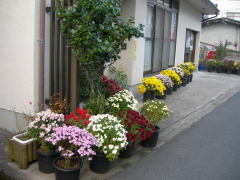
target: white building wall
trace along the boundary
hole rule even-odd
[[[238,43],[238,34],[240,31],[240,29],[235,26],[236,25],[231,25],[229,22],[228,24],[220,23],[218,24],[211,24],[208,26],[204,26],[206,27],[202,28],[201,38],[201,42],[207,43],[213,45],[218,45],[220,42],[221,41],[225,42],[226,39],[232,43]],[[228,49],[237,50],[237,46],[231,45],[227,47]]]
[[[186,31],[187,29],[192,30],[197,32],[196,39],[195,59],[194,62],[198,62],[198,56],[200,40],[201,22],[202,16],[202,12],[196,9],[185,1],[184,0],[180,0],[179,5],[178,21],[177,34],[176,48],[175,59],[175,65],[177,65],[184,62],[185,45]]]
[[[122,51],[120,55],[121,59],[119,60],[114,64],[115,66],[124,65],[124,70],[128,77],[128,84],[129,86],[133,86],[140,83],[143,77],[144,57],[145,42],[145,38],[132,38],[131,41],[127,41],[127,49]],[[141,23],[142,25],[146,24],[147,4],[147,0],[132,0],[128,1],[124,1],[124,6],[122,7],[123,11],[122,16],[121,18],[126,19],[131,16],[136,18],[135,19],[135,26],[137,26]],[[108,75],[107,70],[106,73]]]
[[[38,41],[39,18],[38,14],[40,1],[36,0],[9,0],[5,1],[0,1],[0,71],[1,75],[0,82],[1,101],[0,102],[0,112],[1,116],[0,127],[11,131],[16,130],[16,121],[13,111],[21,113],[30,107],[29,102],[36,104],[38,103]],[[20,126],[24,123],[23,122],[19,122]]]

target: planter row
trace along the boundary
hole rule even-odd
[[[187,77],[183,77],[182,80],[181,78],[182,84],[179,85],[175,84],[174,83],[173,87],[169,87],[164,91],[164,95],[159,96],[155,96],[154,93],[155,92],[151,92],[147,91],[147,92],[143,94],[143,102],[146,102],[148,100],[154,100],[155,98],[158,99],[166,99],[167,95],[172,95],[172,92],[175,91],[182,86],[184,87],[188,84],[190,83],[188,82],[192,82],[193,77],[192,73],[191,75]]]
[[[207,69],[208,72],[212,72],[217,71],[215,72],[220,73],[233,74],[240,75],[240,69],[230,70],[232,69],[225,69],[222,67],[208,66]],[[204,70],[206,69],[205,65],[199,65],[198,70]]]

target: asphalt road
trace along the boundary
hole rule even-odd
[[[240,91],[233,96],[190,128],[179,135],[164,145],[157,149],[156,149],[139,161],[139,162],[128,168],[116,176],[111,178],[110,180],[240,180]]]

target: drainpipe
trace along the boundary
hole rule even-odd
[[[44,108],[44,56],[45,38],[45,0],[41,0],[40,5],[40,32],[39,49],[39,107],[40,109],[42,105]]]

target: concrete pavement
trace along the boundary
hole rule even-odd
[[[203,117],[236,93],[236,92],[240,91],[240,76],[230,74],[225,74],[211,73],[203,71],[194,73],[193,82],[189,83],[186,87],[182,87],[171,95],[167,95],[167,99],[163,100],[172,111],[173,109],[173,115],[163,122],[158,125],[162,128],[156,149],[157,148],[164,144],[179,133],[185,130],[198,121]],[[47,175],[38,171],[38,167],[36,162],[31,164],[27,170],[19,170],[16,163],[8,163],[7,160],[6,146],[5,139],[8,132],[0,130],[1,137],[0,156],[0,169],[3,169],[6,174],[11,176],[18,180],[51,180],[55,179],[54,174]],[[112,162],[111,169],[108,173],[102,174],[97,174],[90,171],[88,164],[85,164],[81,171],[80,179],[82,180],[107,179],[122,171],[132,164],[137,162],[144,156],[152,151],[153,149],[144,148],[139,145],[137,145],[134,155],[128,159],[117,159],[116,161]],[[143,100],[139,99],[139,108]]]

